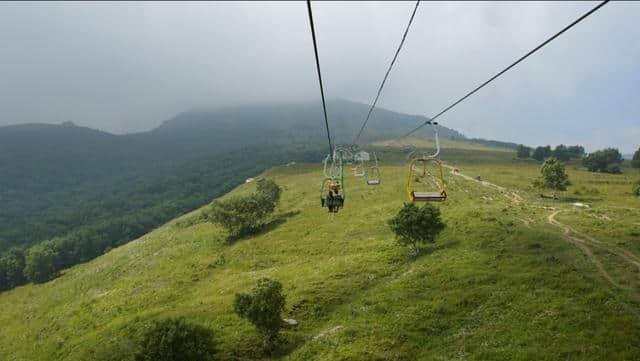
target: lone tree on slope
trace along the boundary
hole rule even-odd
[[[279,202],[282,190],[273,180],[266,179],[262,179],[257,182],[257,189],[253,194],[245,196],[235,196],[225,200],[218,200],[213,202],[207,216],[209,220],[225,228],[230,234],[230,239],[253,233],[260,229],[268,220],[270,215],[275,211],[276,207]]]
[[[393,218],[388,221],[389,226],[396,236],[396,241],[401,245],[411,247],[414,258],[419,254],[419,249],[418,244],[431,243],[435,242],[435,237],[447,226],[441,221],[439,208],[429,204],[419,207],[412,203],[405,203],[403,207]]]
[[[566,173],[564,165],[555,158],[551,157],[546,160],[541,167],[541,179],[533,182],[534,184],[557,191],[564,191],[571,184]]]
[[[199,325],[189,323],[182,318],[170,318],[168,319],[154,321],[144,332],[134,355],[134,361],[214,361],[216,350],[213,338],[213,332],[209,329]]]
[[[282,286],[280,282],[267,278],[263,278],[258,280],[256,284],[249,294],[240,293],[236,294],[233,306],[233,311],[241,317],[250,321],[259,331],[263,336],[263,346],[266,351],[273,349],[278,337],[278,333],[283,324],[281,314],[284,308],[286,300],[282,292]]]

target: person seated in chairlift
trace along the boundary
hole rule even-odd
[[[334,199],[336,199],[339,195],[339,185],[337,181],[331,181],[330,180],[328,189],[329,188],[327,196],[327,205],[329,212],[334,212],[334,209],[336,209],[339,207],[334,203]]]

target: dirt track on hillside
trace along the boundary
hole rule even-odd
[[[477,179],[462,173],[458,169],[454,167],[449,165],[443,164],[443,167],[449,169],[451,174],[457,176],[461,177],[466,180],[478,183],[485,187],[492,188],[497,190],[504,196],[512,201],[516,203],[522,202],[524,201],[522,197],[516,193],[507,189],[508,188],[503,187],[487,181]]]
[[[628,264],[636,268],[640,271],[640,258],[629,251],[619,247],[607,245],[591,236],[579,233],[568,226],[555,219],[555,216],[559,214],[563,210],[554,210],[547,218],[548,223],[561,229],[564,237],[568,242],[577,247],[585,254],[594,265],[599,273],[613,286],[622,289],[631,291],[633,296],[636,300],[640,301],[640,295],[630,286],[621,285],[613,279],[593,253],[590,247],[596,247],[616,256],[621,260]],[[518,194],[503,187],[490,182],[476,179],[462,173],[455,167],[448,165],[442,165],[449,169],[451,174],[462,178],[466,180],[478,183],[485,187],[497,190],[507,198],[516,203],[527,202]],[[520,219],[526,226],[530,228],[530,220]],[[640,281],[637,276],[635,281]]]

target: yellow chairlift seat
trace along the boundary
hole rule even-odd
[[[434,133],[436,146],[435,154],[427,155],[423,155],[420,157],[414,158],[409,162],[409,166],[407,182],[407,193],[410,202],[444,202],[447,196],[446,195],[444,177],[442,164],[438,157],[440,150],[437,127],[437,123],[429,121],[427,124],[432,124]],[[437,180],[437,191],[416,191],[413,184],[414,178],[418,178],[419,172],[421,177],[432,176]],[[433,175],[427,171],[427,163],[435,163],[437,170],[437,174]],[[414,166],[418,163],[422,163],[422,169],[421,171]],[[414,153],[413,151],[409,156]]]

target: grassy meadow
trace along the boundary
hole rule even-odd
[[[375,187],[365,185],[363,180],[347,173],[345,208],[332,217],[320,205],[319,195],[322,173],[321,164],[298,164],[272,168],[260,176],[272,178],[285,189],[274,220],[260,233],[228,244],[221,229],[209,223],[197,223],[200,209],[174,220],[144,236],[91,261],[66,270],[60,277],[41,285],[26,285],[0,294],[0,360],[125,360],[134,346],[130,335],[148,320],[179,315],[215,330],[220,360],[639,360],[640,352],[640,199],[630,194],[631,184],[640,174],[626,167],[622,175],[593,174],[570,163],[567,168],[572,185],[558,200],[542,199],[530,181],[539,174],[539,162],[514,160],[515,152],[447,140],[443,143],[442,160],[459,171],[445,170],[448,200],[439,206],[447,226],[434,245],[424,247],[418,259],[411,259],[409,249],[397,246],[386,223],[406,201],[404,154],[393,144],[375,143],[381,167],[382,185]],[[252,325],[231,312],[235,292],[246,292],[261,277],[279,279],[288,298],[284,317],[298,319],[299,326],[282,331],[282,345],[276,353],[267,357],[260,350],[261,338]],[[231,194],[253,192],[254,182],[238,186]],[[473,179],[477,178],[507,188],[501,190]],[[416,140],[414,146],[427,146]]]

